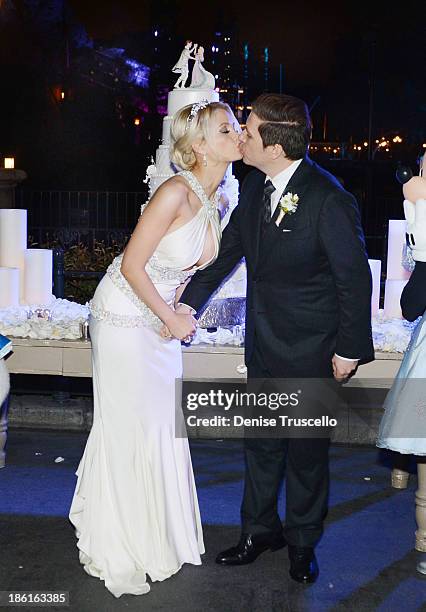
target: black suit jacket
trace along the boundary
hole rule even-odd
[[[231,272],[242,257],[246,257],[247,275],[245,360],[249,364],[254,348],[260,351],[271,373],[277,377],[318,377],[331,375],[331,360],[334,352],[343,357],[371,361],[374,357],[371,328],[371,277],[357,202],[353,196],[344,190],[334,177],[306,157],[293,175],[284,193],[291,192],[299,196],[298,208],[292,215],[286,215],[278,228],[275,222],[278,215],[278,206],[265,234],[261,238],[262,202],[265,174],[257,170],[251,171],[242,185],[239,203],[224,231],[219,256],[213,265],[196,273],[181,297],[181,301],[199,310],[206,302],[212,293]]]

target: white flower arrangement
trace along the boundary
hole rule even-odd
[[[280,210],[279,214],[275,222],[276,226],[279,227],[285,215],[289,214],[293,214],[297,209],[299,200],[299,196],[288,191],[280,200],[278,205]]]
[[[27,306],[19,306],[0,309],[0,333],[7,336],[37,339],[81,339],[81,324],[87,320],[89,315],[89,309],[87,305],[83,305],[64,299],[57,298],[49,304],[47,309],[45,305]]]

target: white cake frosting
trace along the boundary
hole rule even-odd
[[[167,115],[172,116],[185,106],[204,100],[211,102],[219,101],[219,93],[212,89],[202,88],[185,88],[183,89],[173,89],[168,94],[168,104]]]
[[[173,117],[169,115],[168,115],[164,117],[163,122],[162,139],[162,143],[165,145],[170,145],[170,130]]]
[[[171,166],[169,151],[169,145],[165,144],[161,144],[158,148],[156,152],[156,166],[158,174],[162,175],[166,174],[170,176],[174,173],[173,169]]]
[[[174,89],[168,93],[168,98],[167,115],[163,118],[162,137],[162,141],[157,149],[155,159],[155,164],[148,169],[147,174],[147,181],[149,184],[149,196],[151,197],[162,183],[175,174],[180,169],[174,167],[170,160],[170,130],[173,117],[179,110],[188,105],[205,100],[212,102],[219,101],[219,96],[218,92],[212,89],[200,88],[184,88],[182,89]]]

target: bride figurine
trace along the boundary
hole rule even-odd
[[[191,40],[187,40],[184,48],[180,56],[178,61],[172,69],[172,72],[181,74],[174,85],[174,89],[185,88],[186,83],[189,73],[189,69],[188,65],[190,59],[196,60],[195,53],[197,49],[198,44],[191,45],[193,44]],[[194,55],[190,54],[194,51]]]
[[[201,45],[197,51],[195,55],[195,61],[192,72],[192,77],[190,87],[193,88],[204,88],[215,89],[215,78],[210,72],[206,71],[202,64],[204,61],[204,49]]]

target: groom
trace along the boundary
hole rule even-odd
[[[246,310],[245,360],[249,378],[334,378],[342,382],[354,372],[360,360],[369,361],[374,358],[371,329],[371,277],[357,203],[351,194],[345,191],[334,177],[309,159],[307,154],[311,133],[311,122],[306,104],[297,98],[279,94],[263,94],[255,100],[241,139],[243,162],[256,168],[243,181],[239,203],[224,231],[219,257],[211,267],[196,273],[181,297],[179,308],[199,310],[244,255],[246,260],[248,280]],[[242,534],[237,545],[219,554],[215,562],[224,565],[239,565],[251,563],[265,550],[276,550],[288,544],[291,578],[302,583],[314,582],[319,574],[314,548],[321,536],[327,510],[329,478],[328,455],[329,440],[324,438],[249,439],[245,440],[245,486],[241,510]],[[277,499],[284,471],[286,475],[286,517],[284,531],[277,510]],[[298,196],[297,207],[279,220],[281,199],[288,192]]]

